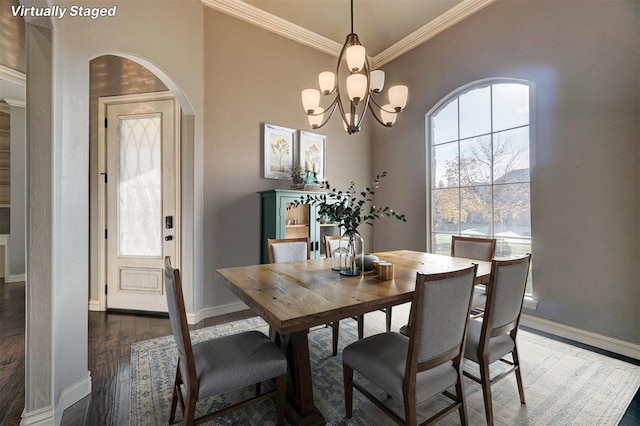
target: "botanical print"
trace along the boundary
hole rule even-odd
[[[321,182],[326,179],[325,173],[326,171],[326,153],[325,149],[326,145],[326,137],[322,135],[301,131],[300,134],[300,165],[304,167],[307,170],[313,171],[318,181]]]
[[[271,157],[271,165],[270,170],[274,172],[287,172],[292,168],[291,155],[291,146],[288,140],[284,137],[278,134],[273,133],[270,135]]]
[[[274,179],[291,179],[291,171],[294,165],[294,151],[296,130],[264,123],[264,137],[263,141],[264,151],[264,177]]]

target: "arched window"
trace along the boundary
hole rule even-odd
[[[498,238],[496,257],[531,253],[530,174],[530,103],[528,82],[519,80],[492,79],[476,82],[459,89],[441,101],[427,117],[428,141],[430,161],[430,218],[429,223],[431,252],[445,254],[450,254],[451,235],[488,236]]]

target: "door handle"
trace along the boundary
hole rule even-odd
[[[164,237],[165,242],[166,241],[169,241],[173,240],[173,236],[172,235],[168,235]]]
[[[165,228],[168,229],[172,229],[173,227],[173,216],[165,216]]]

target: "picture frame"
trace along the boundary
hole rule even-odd
[[[280,126],[265,123],[263,134],[264,178],[271,179],[291,179],[291,170],[294,165],[294,159],[296,139],[296,130]]]
[[[317,169],[316,178],[319,183],[327,180],[326,171],[326,136],[306,131],[300,131],[299,142],[299,166],[306,168],[307,161],[315,173]]]

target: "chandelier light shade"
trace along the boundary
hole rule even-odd
[[[375,97],[382,93],[385,81],[385,73],[381,70],[373,70],[365,48],[360,42],[357,34],[353,33],[353,0],[351,0],[351,33],[347,35],[345,43],[339,55],[335,73],[330,71],[324,71],[319,74],[318,81],[320,90],[314,89],[306,89],[302,91],[302,103],[310,124],[314,130],[325,125],[337,108],[343,121],[343,126],[348,134],[357,133],[361,128],[361,124],[367,109],[378,123],[386,127],[391,127],[395,124],[398,114],[405,108],[408,98],[408,87],[404,85],[396,85],[389,88],[388,93],[388,102],[382,106],[376,102]],[[325,108],[320,105],[320,97],[334,94],[334,98],[329,106]]]

